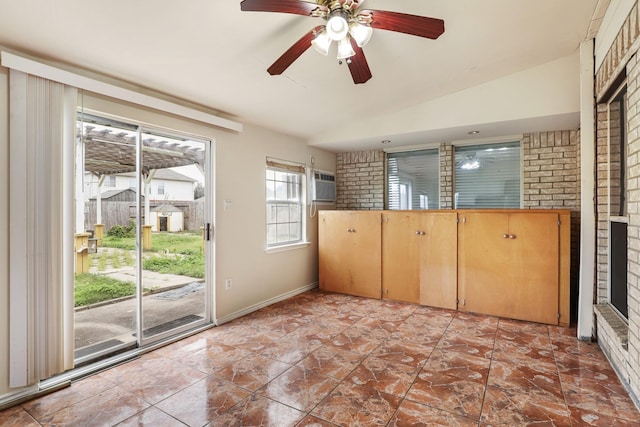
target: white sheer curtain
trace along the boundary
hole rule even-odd
[[[29,386],[73,367],[73,278],[74,155],[76,88],[11,69],[10,74],[10,251],[10,387]]]

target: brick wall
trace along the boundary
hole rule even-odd
[[[603,64],[596,74],[596,88],[599,101],[597,108],[596,175],[597,255],[596,262],[597,300],[600,304],[594,308],[598,342],[625,384],[636,402],[640,400],[640,90],[640,62],[636,56],[640,43],[640,20],[637,3],[619,31]],[[615,144],[620,129],[615,129],[616,110],[608,111],[608,98],[625,75],[627,86],[626,150],[627,154],[626,176],[628,233],[627,250],[628,326],[608,304],[607,271],[609,215],[619,215],[619,195],[612,191],[620,179],[619,151]]]
[[[630,387],[636,399],[640,398],[640,89],[640,62],[635,54],[627,65],[627,94],[628,98],[627,137],[627,174],[628,220],[628,273],[627,277],[628,295],[628,347],[629,363],[628,370]]]
[[[453,168],[455,162],[454,157],[453,145],[450,143],[444,143],[439,146],[440,168],[440,209],[452,209],[453,207],[454,167]]]
[[[523,169],[523,208],[545,208],[572,209],[572,221],[578,221],[580,204],[579,172],[579,131],[574,130],[525,134],[522,143]],[[384,170],[385,154],[382,150],[341,153],[337,154],[336,174],[337,184],[337,209],[384,209],[385,175]],[[440,209],[453,209],[454,177],[454,146],[450,143],[444,143],[439,145],[440,167]]]
[[[384,208],[385,175],[384,170],[385,154],[380,149],[379,150],[365,151],[342,153],[338,153],[336,157],[336,208],[347,210],[376,210]]]
[[[597,303],[608,303],[608,297],[608,202],[609,198],[608,193],[608,116],[606,104],[598,104],[597,109],[596,124],[597,128],[596,139],[596,157],[595,161],[596,169],[596,186],[595,190],[596,206],[596,298]]]
[[[523,135],[522,146],[523,172],[523,208],[551,208],[579,210],[580,204],[579,172],[578,167],[579,163],[577,158],[579,137],[578,131],[561,131],[527,134]]]
[[[640,41],[640,15],[638,12],[638,4],[636,3],[620,29],[610,49],[606,55],[601,66],[596,73],[596,93],[599,100],[609,90],[619,75],[625,71],[625,67],[631,56],[635,55]]]

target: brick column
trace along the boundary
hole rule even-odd
[[[442,143],[439,148],[440,174],[440,209],[452,209],[454,206],[453,199],[454,177],[454,165],[455,161],[454,156],[453,147],[451,143]]]

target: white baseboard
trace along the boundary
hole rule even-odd
[[[218,318],[214,321],[216,325],[221,325],[261,309],[278,302],[285,300],[294,296],[308,291],[318,287],[318,282],[314,282],[314,283],[307,285],[274,297],[250,306],[243,309]]]

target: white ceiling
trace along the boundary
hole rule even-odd
[[[321,23],[320,19],[288,14],[240,11],[240,0],[113,0],[100,2],[83,0],[0,0],[0,45],[27,53],[91,70],[202,105],[244,123],[253,123],[310,141],[319,141],[315,145],[337,151],[380,147],[380,138],[374,135],[358,141],[340,136],[340,128],[351,126],[363,117],[392,115],[407,108],[573,54],[586,37],[598,0],[365,0],[365,7],[442,18],[445,22],[445,32],[437,41],[376,29],[371,41],[364,49],[373,77],[367,84],[354,85],[346,65],[339,66],[334,56],[325,57],[310,48],[281,76],[271,76],[265,71],[286,49],[314,26]],[[408,146],[436,138],[444,141],[454,138],[452,129],[383,136]],[[515,121],[502,129],[488,127],[484,136],[504,132],[508,134],[530,131],[531,123]],[[549,123],[535,123],[552,131],[561,118],[549,117]]]

